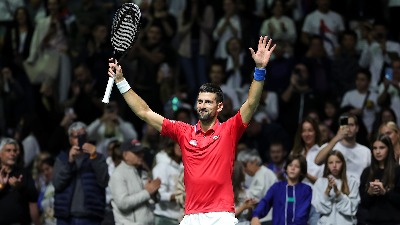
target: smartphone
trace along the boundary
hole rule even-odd
[[[385,69],[385,78],[390,81],[392,81],[393,77],[393,72],[392,68],[389,67]]]
[[[343,126],[349,125],[348,124],[348,117],[346,116],[342,116],[341,118],[340,116],[340,120],[339,122],[340,124],[338,125]]]
[[[82,150],[82,148],[84,144],[85,143],[86,143],[87,136],[85,135],[87,134],[82,134],[78,135],[78,145],[80,150]]]

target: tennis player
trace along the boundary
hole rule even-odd
[[[110,60],[108,73],[111,77],[115,76],[116,85],[131,109],[138,117],[159,131],[161,135],[169,137],[178,143],[181,147],[184,166],[184,179],[186,191],[185,215],[180,225],[233,225],[237,223],[234,212],[234,197],[231,178],[237,143],[246,128],[258,106],[261,96],[266,75],[265,68],[276,45],[271,46],[272,40],[266,36],[259,39],[257,52],[250,48],[249,49],[256,66],[252,83],[249,89],[248,98],[237,113],[224,123],[220,123],[217,118],[223,107],[223,93],[219,86],[207,83],[200,87],[197,99],[197,113],[200,121],[195,125],[191,125],[178,121],[169,120],[152,111],[144,100],[133,91],[128,83],[124,78],[121,67],[114,59]]]

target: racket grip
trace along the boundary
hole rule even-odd
[[[114,82],[114,78],[109,76],[107,85],[104,96],[102,100],[102,102],[108,104],[109,102],[109,100],[112,89]]]

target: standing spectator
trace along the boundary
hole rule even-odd
[[[378,102],[380,106],[384,107],[389,107],[394,110],[395,114],[396,112],[397,121],[394,121],[398,124],[400,124],[400,110],[398,110],[400,107],[400,59],[395,59],[397,60],[393,60],[391,68],[392,70],[392,76],[391,80],[385,77],[379,86],[379,93]]]
[[[104,106],[103,115],[92,122],[87,128],[88,140],[96,142],[96,151],[106,155],[107,145],[109,141],[115,138],[122,142],[128,140],[137,139],[138,137],[137,133],[132,124],[122,119],[119,115],[119,109],[118,105],[116,101],[111,101]]]
[[[54,214],[57,219],[57,224],[62,225],[86,224],[89,225],[100,225],[105,213],[105,189],[109,180],[108,167],[105,158],[102,154],[96,152],[96,147],[85,140],[87,129],[85,124],[81,122],[75,122],[69,126],[68,133],[70,146],[69,150],[63,151],[58,155],[54,167],[54,172],[53,183],[55,190]]]
[[[285,1],[279,0],[274,0],[271,6],[272,16],[268,19],[267,19],[262,23],[260,31],[260,35],[270,35],[273,40],[280,40],[292,44],[296,41],[297,35],[295,26],[294,22],[291,18],[284,15],[285,11]]]
[[[180,42],[178,46],[178,50],[180,65],[188,87],[187,88],[189,93],[190,101],[193,102],[196,96],[196,91],[200,86],[202,84],[207,82],[207,71],[206,69],[208,64],[207,59],[210,53],[212,45],[211,38],[212,30],[214,26],[214,12],[212,7],[201,0],[185,0],[186,2],[184,9],[178,18],[178,31],[177,35]]]
[[[292,148],[291,154],[298,155],[302,155],[306,158],[307,164],[307,172],[305,177],[302,182],[311,186],[312,187],[318,178],[322,176],[323,168],[322,166],[315,164],[314,160],[316,156],[320,150],[319,146],[321,145],[321,135],[319,129],[318,124],[315,120],[310,117],[305,117],[299,125],[297,132],[295,136],[293,150]],[[316,225],[320,216],[316,211],[315,207],[312,206],[310,210],[309,223],[311,225]]]
[[[21,168],[16,164],[18,155],[17,148],[17,142],[10,138],[3,138],[0,142],[0,159],[1,163],[0,176],[0,224],[14,224],[29,225],[33,223],[36,225],[40,225],[39,211],[37,205],[38,193],[31,175],[25,170]]]
[[[121,146],[121,150],[123,153],[123,159],[119,166],[115,170],[111,177],[109,184],[112,196],[112,200],[111,202],[116,225],[131,224],[152,225],[154,222],[154,216],[149,204],[149,200],[156,194],[161,182],[159,178],[153,180],[146,177],[145,171],[138,170],[143,161],[144,151],[145,149],[137,140],[129,141],[124,142]]]
[[[242,28],[240,16],[237,12],[237,4],[235,0],[224,0],[223,3],[224,14],[222,18],[218,22],[213,32],[213,37],[217,44],[214,54],[214,57],[220,59],[227,59],[226,43],[230,38],[235,37],[242,38]]]
[[[11,22],[15,11],[18,7],[22,7],[25,4],[23,0],[4,0],[0,2],[0,22]]]
[[[329,153],[325,162],[325,166],[323,174],[323,177],[319,178],[314,185],[313,192],[312,205],[316,208],[316,212],[320,213],[321,217],[318,222],[318,224],[331,224],[352,225],[356,224],[356,214],[360,200],[359,189],[359,179],[353,176],[347,176],[346,169],[346,163],[343,155],[341,152],[333,150]]]
[[[373,143],[373,155],[371,160],[371,164],[369,167],[365,168],[361,176],[360,188],[361,202],[361,206],[367,210],[366,214],[366,220],[367,224],[400,224],[400,207],[398,203],[400,202],[400,191],[398,185],[400,181],[400,168],[395,161],[394,158],[393,146],[389,137],[385,135],[379,135]]]
[[[251,182],[249,186],[246,191],[249,198],[256,200],[257,202],[261,200],[267,193],[273,184],[277,181],[277,177],[275,175],[272,171],[262,164],[262,161],[257,151],[258,150],[246,150],[240,152],[237,157],[237,160],[243,164],[244,170],[246,174],[252,177]],[[272,219],[272,212],[271,212],[265,216],[260,218],[261,222],[269,223]]]
[[[374,25],[368,36],[368,46],[364,47],[359,60],[359,65],[363,68],[369,69],[371,73],[371,81],[370,86],[373,90],[377,90],[379,83],[382,79],[382,70],[384,70],[386,65],[392,65],[395,71],[394,60],[399,60],[400,54],[400,43],[389,40],[388,39],[387,29],[385,24],[377,20]],[[400,82],[400,77],[396,79]],[[380,92],[382,92],[382,88],[380,88]]]
[[[314,35],[319,35],[324,42],[324,46],[328,56],[333,58],[335,48],[339,47],[338,46],[338,38],[340,34],[345,29],[343,19],[339,14],[335,12],[330,9],[330,0],[317,0],[317,9],[311,13],[306,16],[302,29],[302,33],[301,40],[303,44],[308,45],[310,42],[310,37]]]
[[[348,125],[343,125],[338,129],[337,134],[333,137],[331,141],[322,145],[318,154],[315,158],[315,162],[317,165],[321,165],[325,162],[329,152],[333,150],[338,150],[345,156],[347,171],[346,171],[348,176],[352,175],[357,178],[360,178],[361,174],[364,169],[370,165],[371,161],[371,151],[365,146],[357,143],[356,136],[359,128],[358,121],[357,117],[351,114],[342,114],[341,116],[347,117]]]
[[[262,199],[254,210],[251,225],[261,225],[259,217],[260,218],[264,217],[273,207],[273,218],[272,225],[279,225],[283,224],[292,225],[307,225],[311,205],[312,193],[311,187],[301,182],[307,173],[307,160],[301,155],[290,155],[286,162],[285,168],[287,175],[287,181],[281,181],[274,184],[269,190],[263,199]]]
[[[151,2],[148,10],[148,14],[146,14],[145,22],[147,25],[153,23],[157,23],[161,24],[162,29],[164,33],[165,37],[168,41],[171,41],[173,37],[174,37],[177,30],[177,23],[176,19],[173,15],[168,12],[168,6],[166,0],[152,0]]]
[[[53,169],[55,161],[53,157],[49,157],[44,159],[40,162],[40,169],[45,178],[46,186],[43,193],[41,193],[41,198],[39,198],[39,202],[38,203],[42,213],[42,219],[43,225],[56,225],[56,219],[54,216],[54,196],[55,192],[54,187],[52,183],[53,175]]]
[[[400,165],[400,129],[396,123],[392,121],[390,121],[382,123],[379,129],[379,134],[384,134],[388,136],[391,140],[393,147],[394,153],[394,157],[397,163],[398,162]]]
[[[362,121],[367,129],[369,136],[372,132],[373,123],[375,119],[375,115],[379,110],[377,99],[378,99],[378,95],[373,91],[369,91],[369,85],[371,81],[371,75],[368,70],[362,69],[357,72],[355,83],[356,89],[348,91],[344,94],[341,104],[341,108],[350,108],[350,113],[355,115],[362,119]]]
[[[183,169],[182,160],[182,152],[178,144],[174,142],[170,141],[164,151],[166,152],[170,159],[168,162],[160,162],[153,168],[152,173],[153,177],[159,177],[161,181],[161,185],[158,191],[160,195],[160,201],[156,203],[154,211],[155,219],[155,225],[174,225],[178,224],[181,215],[180,208],[175,198],[176,187],[179,175]]]

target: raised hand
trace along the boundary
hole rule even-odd
[[[272,40],[273,39],[269,39],[269,40],[267,43],[268,37],[268,36],[263,37],[261,36],[258,43],[258,48],[256,53],[252,48],[249,48],[250,51],[253,59],[255,63],[257,68],[265,68],[267,64],[268,63],[272,53],[274,50],[276,46],[276,44],[274,44],[271,48]]]
[[[17,177],[14,176],[8,179],[10,180],[8,181],[10,185],[10,186],[14,187],[18,187],[21,183],[22,181],[23,175],[20,175]]]

